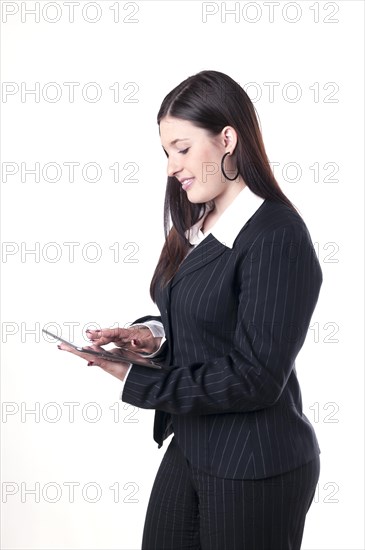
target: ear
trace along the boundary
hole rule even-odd
[[[222,143],[226,150],[226,152],[230,152],[231,156],[233,154],[237,144],[238,139],[236,130],[231,126],[228,126],[224,127],[221,133],[222,139]]]

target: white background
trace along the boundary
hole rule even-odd
[[[163,242],[163,203],[166,179],[166,160],[159,141],[156,113],[164,96],[184,78],[206,68],[228,73],[246,89],[259,113],[265,146],[279,184],[300,211],[310,231],[323,269],[324,281],[308,335],[296,362],[305,412],[314,425],[321,448],[321,472],[316,498],[307,516],[302,550],[363,550],[363,444],[364,440],[363,319],[363,59],[364,2],[277,2],[273,13],[267,2],[113,2],[80,2],[74,4],[74,23],[65,2],[2,2],[2,257],[2,426],[2,549],[139,549],[150,488],[168,442],[159,451],[152,437],[153,411],[139,410],[120,402],[120,381],[61,351],[41,335],[45,325],[80,343],[88,322],[104,327],[130,322],[143,315],[159,313],[149,296],[149,285]],[[67,162],[77,162],[74,181],[70,181]],[[119,162],[120,182],[114,182],[111,166]],[[66,82],[78,83],[72,103]],[[40,168],[39,182],[29,171],[37,162]],[[51,182],[57,171],[46,163],[58,164],[60,180]],[[133,169],[126,163],[135,163],[134,183],[126,179]],[[102,175],[86,167],[87,163],[97,163]],[[88,83],[96,83],[102,97],[93,102],[96,88]],[[110,87],[119,82],[118,102]],[[24,93],[39,86],[39,97]],[[39,9],[39,21],[28,10]],[[236,14],[224,14],[224,10],[235,8]]]

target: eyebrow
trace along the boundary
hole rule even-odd
[[[173,145],[180,141],[185,141],[190,139],[188,138],[178,138],[174,140],[169,144],[172,145]]]
[[[190,139],[188,138],[178,138],[174,140],[169,144],[172,145],[173,145],[179,141],[184,141]]]

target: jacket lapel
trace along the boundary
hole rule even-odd
[[[202,242],[193,249],[180,265],[178,270],[168,285],[172,288],[185,276],[199,269],[213,261],[227,250],[227,247],[219,241],[210,233]]]

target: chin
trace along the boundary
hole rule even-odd
[[[197,199],[193,197],[190,197],[187,193],[187,198],[189,202],[197,204],[198,203],[200,203],[205,202],[200,199]]]
[[[205,196],[204,194],[194,193],[192,189],[190,192],[188,190],[187,195],[187,199],[192,203],[198,203],[202,204],[208,202],[212,200],[212,197],[210,196]]]

